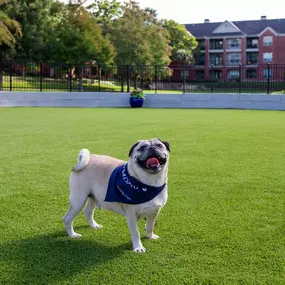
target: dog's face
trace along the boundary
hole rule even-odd
[[[130,160],[132,160],[132,163],[137,166],[144,171],[151,174],[157,174],[167,166],[169,157],[170,149],[169,143],[156,138],[155,139],[145,140],[141,140],[132,146],[129,153]]]

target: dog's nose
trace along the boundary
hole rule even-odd
[[[148,150],[148,153],[151,155],[156,155],[157,153],[157,148],[154,146],[150,146]]]

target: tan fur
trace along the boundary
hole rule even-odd
[[[80,212],[86,201],[87,203],[84,212],[89,224],[93,228],[101,228],[102,226],[96,223],[93,217],[95,207],[105,209],[125,216],[127,220],[128,225],[132,239],[134,252],[144,252],[145,250],[141,242],[137,224],[138,218],[146,217],[147,221],[146,225],[147,237],[155,239],[159,237],[153,233],[155,220],[161,209],[165,204],[167,200],[167,184],[161,193],[152,200],[148,202],[136,205],[125,204],[121,203],[104,201],[106,194],[110,176],[115,168],[126,161],[103,155],[90,154],[88,150],[80,150],[78,162],[73,169],[70,176],[70,206],[63,220],[66,229],[69,236],[74,238],[82,236],[74,232],[72,223],[76,215]],[[128,162],[128,168],[129,174],[147,185],[156,186],[160,186],[167,182],[168,166],[168,161],[163,169],[157,174],[150,174],[142,170],[136,163],[134,159],[130,158]]]

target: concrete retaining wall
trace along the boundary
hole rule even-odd
[[[225,108],[238,109],[280,110],[285,110],[285,95],[247,94],[183,94],[179,95],[173,94],[147,94],[144,106],[144,108],[217,108],[221,109]],[[0,107],[129,107],[129,93],[89,93],[79,92],[65,93],[61,92],[57,93],[37,92],[33,93],[29,92],[0,92]]]

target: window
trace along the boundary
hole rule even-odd
[[[214,70],[210,71],[210,76],[211,80],[219,80],[223,78],[223,74],[221,70]]]
[[[247,78],[250,79],[257,78],[257,73],[256,69],[248,69],[247,72]]]
[[[210,42],[210,50],[218,50],[223,49],[223,39],[218,40],[217,38],[217,40],[211,39]]]
[[[272,78],[272,69],[267,69],[267,68],[263,70],[263,76],[265,79]]]
[[[239,39],[228,39],[227,42],[227,49],[230,49],[241,48],[241,40]]]
[[[247,38],[247,48],[249,49],[253,49],[258,48],[258,38]]]
[[[241,54],[239,53],[231,53],[227,55],[227,64],[232,65],[237,65],[241,63]]]
[[[273,40],[272,36],[265,36],[263,39],[263,45],[266,46],[272,46]]]
[[[204,70],[197,70],[196,73],[196,80],[201,81],[205,79],[205,74]]]
[[[230,80],[234,80],[239,79],[239,71],[237,70],[232,70],[228,71],[228,79]]]
[[[210,54],[210,64],[216,66],[223,65],[223,54]]]
[[[264,53],[263,56],[263,61],[266,62],[272,62],[272,53]]]
[[[258,53],[250,52],[248,52],[247,55],[247,59],[246,63],[249,65],[253,65],[258,63]]]
[[[189,76],[189,71],[188,70],[184,70],[184,72],[182,69],[181,74],[182,79],[186,80]]]

